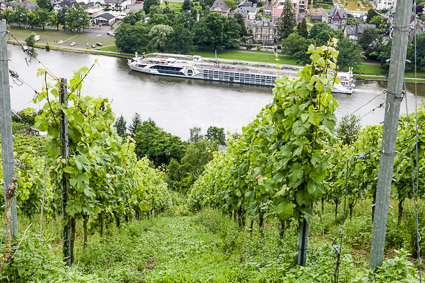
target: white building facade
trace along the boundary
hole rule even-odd
[[[390,9],[391,7],[395,7],[396,5],[397,0],[372,0],[371,2],[373,7],[378,10],[386,9]]]

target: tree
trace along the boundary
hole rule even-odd
[[[67,28],[72,31],[75,30],[80,33],[81,29],[88,28],[90,25],[90,17],[83,7],[84,6],[77,5],[70,8],[68,8],[68,11],[65,17],[66,23]]]
[[[375,24],[376,28],[379,28],[382,22],[382,20],[381,16],[377,15],[378,16],[374,16],[369,22],[371,24]]]
[[[159,24],[161,25],[156,25],[152,27],[148,35],[149,39],[149,41],[148,46],[149,50],[154,51],[164,52],[166,49],[171,36],[173,33],[173,29],[171,26],[165,25]]]
[[[364,52],[366,57],[372,59],[376,59],[379,55],[381,49],[382,41],[381,37],[376,29],[366,28],[363,33],[359,37],[357,42],[362,48]]]
[[[121,137],[124,138],[126,135],[127,126],[126,128],[126,122],[123,116],[121,115],[116,121],[114,125],[114,126],[117,130],[117,134]]]
[[[193,42],[193,34],[191,30],[192,29],[187,28],[182,24],[178,23],[180,24],[175,24],[173,27],[173,32],[170,36],[169,44],[168,45],[167,50],[174,53],[179,53],[186,54],[193,50],[194,45]]]
[[[173,158],[180,162],[185,152],[187,143],[183,142],[179,137],[171,135],[155,125],[153,121],[149,120],[143,122],[139,127],[138,125],[134,138],[136,145],[135,152],[139,158],[146,156],[153,162],[155,166],[168,165]]]
[[[141,13],[139,12],[136,13],[130,12],[122,19],[122,23],[126,23],[132,25],[134,25],[141,20]]]
[[[352,145],[357,139],[359,135],[361,128],[360,121],[360,117],[357,116],[353,114],[349,115],[344,115],[341,120],[338,124],[337,129],[337,133],[338,137],[342,142],[343,145]]]
[[[296,25],[295,13],[293,12],[292,7],[290,0],[285,0],[281,17],[279,20],[279,32],[281,39],[284,39],[288,37],[293,32]]]
[[[25,40],[27,46],[32,47],[34,47],[35,43],[35,37],[36,35],[33,31]]]
[[[371,19],[376,16],[378,16],[378,13],[374,10],[376,9],[369,9],[367,15],[367,17],[366,22],[369,23],[370,23]]]
[[[184,0],[182,7],[182,10],[187,12],[190,11],[193,5],[191,0]]]
[[[8,7],[9,8],[7,8],[0,14],[0,18],[3,19],[4,19],[9,23],[13,22],[14,18],[14,11]]]
[[[216,140],[221,145],[225,145],[226,143],[226,139],[224,131],[224,128],[220,128],[212,126],[211,125],[208,129],[206,134],[205,137],[208,140]]]
[[[50,12],[46,9],[37,9],[31,14],[37,19],[36,24],[32,24],[35,26],[36,25],[41,25],[44,31],[45,29],[45,27],[49,21],[53,12]]]
[[[358,25],[359,23],[357,19],[355,18],[348,18],[347,21],[347,25]]]
[[[300,35],[296,33],[291,33],[286,39],[282,40],[282,51],[290,55],[293,55],[298,52],[305,52],[305,47],[306,39]]]
[[[51,6],[53,5],[51,5],[49,0],[36,0],[37,6],[41,9],[43,9],[47,11],[51,11],[53,7]]]
[[[166,14],[153,14],[150,18],[148,24],[152,27],[156,25],[161,25],[159,24],[166,25],[171,25],[172,23],[169,18]]]
[[[142,124],[142,120],[140,114],[136,113],[135,113],[132,119],[132,123],[128,128],[132,136],[134,136],[136,132],[138,126]]]
[[[308,32],[306,18],[304,17],[302,21],[298,26],[298,34],[303,37],[306,38],[308,37]]]
[[[17,23],[20,28],[22,24],[27,24],[27,20],[28,12],[25,7],[25,6],[18,4],[13,7],[13,18],[12,22]]]
[[[180,164],[173,159],[168,166],[166,180],[172,189],[179,191],[186,194],[189,189],[203,171],[206,164],[213,159],[213,155],[218,149],[218,143],[214,141],[203,140],[195,143],[189,144],[183,157]]]
[[[339,70],[346,70],[350,67],[355,67],[363,62],[362,51],[361,47],[357,44],[352,42],[348,39],[344,38],[338,42],[338,48],[337,48],[339,52],[337,63]]]
[[[387,44],[381,46],[381,50],[378,57],[379,63],[380,61],[381,68],[388,70],[389,68],[390,63],[388,59],[390,59],[391,55],[392,40],[389,40]]]
[[[57,18],[57,28],[60,24],[62,26],[64,30],[67,28],[67,22],[66,18],[68,13],[69,8],[65,6],[61,9],[59,10],[56,16]]]
[[[158,5],[158,6],[160,5],[160,1],[158,0],[145,0],[143,4],[143,9],[146,15],[149,14],[151,6]]]
[[[190,135],[189,142],[194,143],[198,142],[203,140],[203,137],[201,133],[201,128],[199,127],[194,127],[190,129]]]
[[[193,28],[194,36],[194,43],[200,47],[207,47],[213,49],[222,50],[226,48],[232,48],[238,46],[238,41],[240,37],[240,33],[241,27],[238,23],[236,19],[232,18],[227,18],[217,13],[209,13],[206,17],[202,17],[199,22],[196,23]]]
[[[138,52],[142,53],[147,51],[149,28],[146,23],[137,22],[134,26],[129,24],[123,23],[116,29],[115,34],[115,41],[116,45],[121,51],[131,53]]]
[[[234,17],[239,25],[240,25],[241,29],[240,30],[240,35],[241,37],[247,35],[247,32],[245,24],[245,20],[242,14],[238,13],[237,12],[234,16]]]

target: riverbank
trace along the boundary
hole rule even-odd
[[[128,53],[122,53],[117,51],[114,38],[99,32],[95,30],[91,30],[85,33],[78,33],[53,30],[36,30],[36,34],[40,35],[40,41],[36,42],[35,47],[45,49],[47,44],[51,50],[82,53],[88,54],[109,56],[128,59],[134,57],[134,54]],[[292,66],[300,66],[293,57],[286,55],[252,51],[236,50],[219,52],[216,56],[220,59],[240,60],[252,62],[271,63]],[[387,81],[387,70],[382,69],[377,65],[368,62],[356,67],[354,71],[356,79],[373,80],[380,80]],[[8,34],[8,43],[18,45],[26,45],[25,38],[34,30],[11,27],[11,34]],[[425,83],[425,72],[418,72],[416,81],[413,72],[406,72],[406,82],[412,82]],[[215,53],[212,51],[199,50],[188,55],[199,55],[205,57],[215,57]],[[103,44],[99,47],[97,43]],[[70,46],[71,43],[76,45]],[[62,45],[58,43],[62,41]]]

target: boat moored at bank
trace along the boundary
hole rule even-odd
[[[296,77],[296,69],[280,69],[263,64],[264,65],[239,61],[235,63],[223,63],[219,61],[213,62],[204,59],[200,56],[192,56],[193,60],[189,60],[185,58],[171,57],[164,58],[140,56],[136,53],[136,57],[128,61],[129,67],[133,70],[139,72],[155,75],[178,77],[214,81],[244,84],[273,87],[278,76],[287,75],[291,77]],[[354,87],[354,81],[352,75],[352,71],[345,73],[338,73],[338,77],[342,81],[334,86],[334,92],[341,93],[351,94]],[[175,55],[179,57],[185,55]]]

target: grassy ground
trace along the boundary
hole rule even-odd
[[[168,6],[170,9],[171,10],[181,11],[182,10],[183,2],[168,2]],[[166,6],[165,2],[163,2],[160,6],[161,8],[165,8]]]
[[[368,7],[365,3],[364,7],[366,8],[361,8],[358,4],[359,1],[355,0],[345,0],[341,1],[343,4],[341,8],[346,8],[351,11],[367,11],[371,8],[369,3]],[[367,2],[366,0],[365,2]]]
[[[335,204],[327,203],[321,217],[316,216],[309,228],[309,238],[307,268],[296,267],[298,244],[298,226],[296,222],[286,223],[285,234],[281,240],[279,234],[280,230],[279,223],[273,220],[265,220],[264,236],[261,236],[257,221],[253,227],[253,233],[249,233],[249,220],[245,229],[241,229],[233,220],[217,211],[207,209],[193,215],[183,216],[165,215],[149,220],[135,221],[127,223],[122,220],[120,228],[116,228],[112,220],[107,227],[104,236],[100,236],[95,221],[89,221],[89,242],[86,248],[82,248],[82,221],[77,221],[76,250],[76,259],[72,270],[81,278],[95,278],[91,280],[79,280],[74,282],[332,282],[335,269],[336,254],[331,245],[340,230],[342,222],[342,204],[339,205],[338,216],[335,218]],[[390,210],[387,230],[386,259],[390,261],[381,277],[375,281],[368,277],[368,265],[370,244],[372,231],[371,208],[371,200],[358,200],[352,216],[347,214],[344,232],[343,253],[340,269],[340,282],[413,282],[415,278],[407,276],[415,273],[415,267],[408,262],[400,259],[395,251],[403,248],[409,250],[414,247],[414,215],[411,201],[406,201],[404,207],[404,218],[399,228],[397,224],[397,209]],[[61,255],[61,227],[59,218],[43,224],[44,251],[48,246],[55,258],[60,261]],[[27,238],[23,243],[24,247],[38,238],[39,222],[36,215]],[[29,223],[27,219],[20,217],[20,230],[27,227]],[[35,261],[41,258],[38,250],[32,250]],[[50,263],[44,262],[40,269],[46,268]],[[397,202],[391,201],[392,207],[397,207]],[[423,223],[423,211],[419,216]],[[316,210],[321,210],[320,205],[316,205]]]
[[[383,69],[381,69],[379,65],[374,65],[364,64],[354,69],[355,74],[356,73],[368,75],[386,75],[388,71]]]
[[[115,39],[112,37],[102,37],[95,35],[84,33],[75,33],[59,31],[50,30],[42,31],[35,31],[40,36],[40,40],[35,44],[40,46],[44,46],[48,43],[51,47],[62,48],[75,48],[92,49],[91,45],[99,42],[106,46],[111,45],[115,45]],[[15,28],[11,27],[11,32],[19,41],[23,41],[31,34],[32,30]],[[11,35],[8,35],[8,41],[14,41]],[[76,43],[75,47],[70,46],[71,41]],[[62,45],[57,42],[61,41],[61,40],[65,42]],[[87,42],[89,47],[87,48]],[[100,48],[97,45],[96,48]]]

